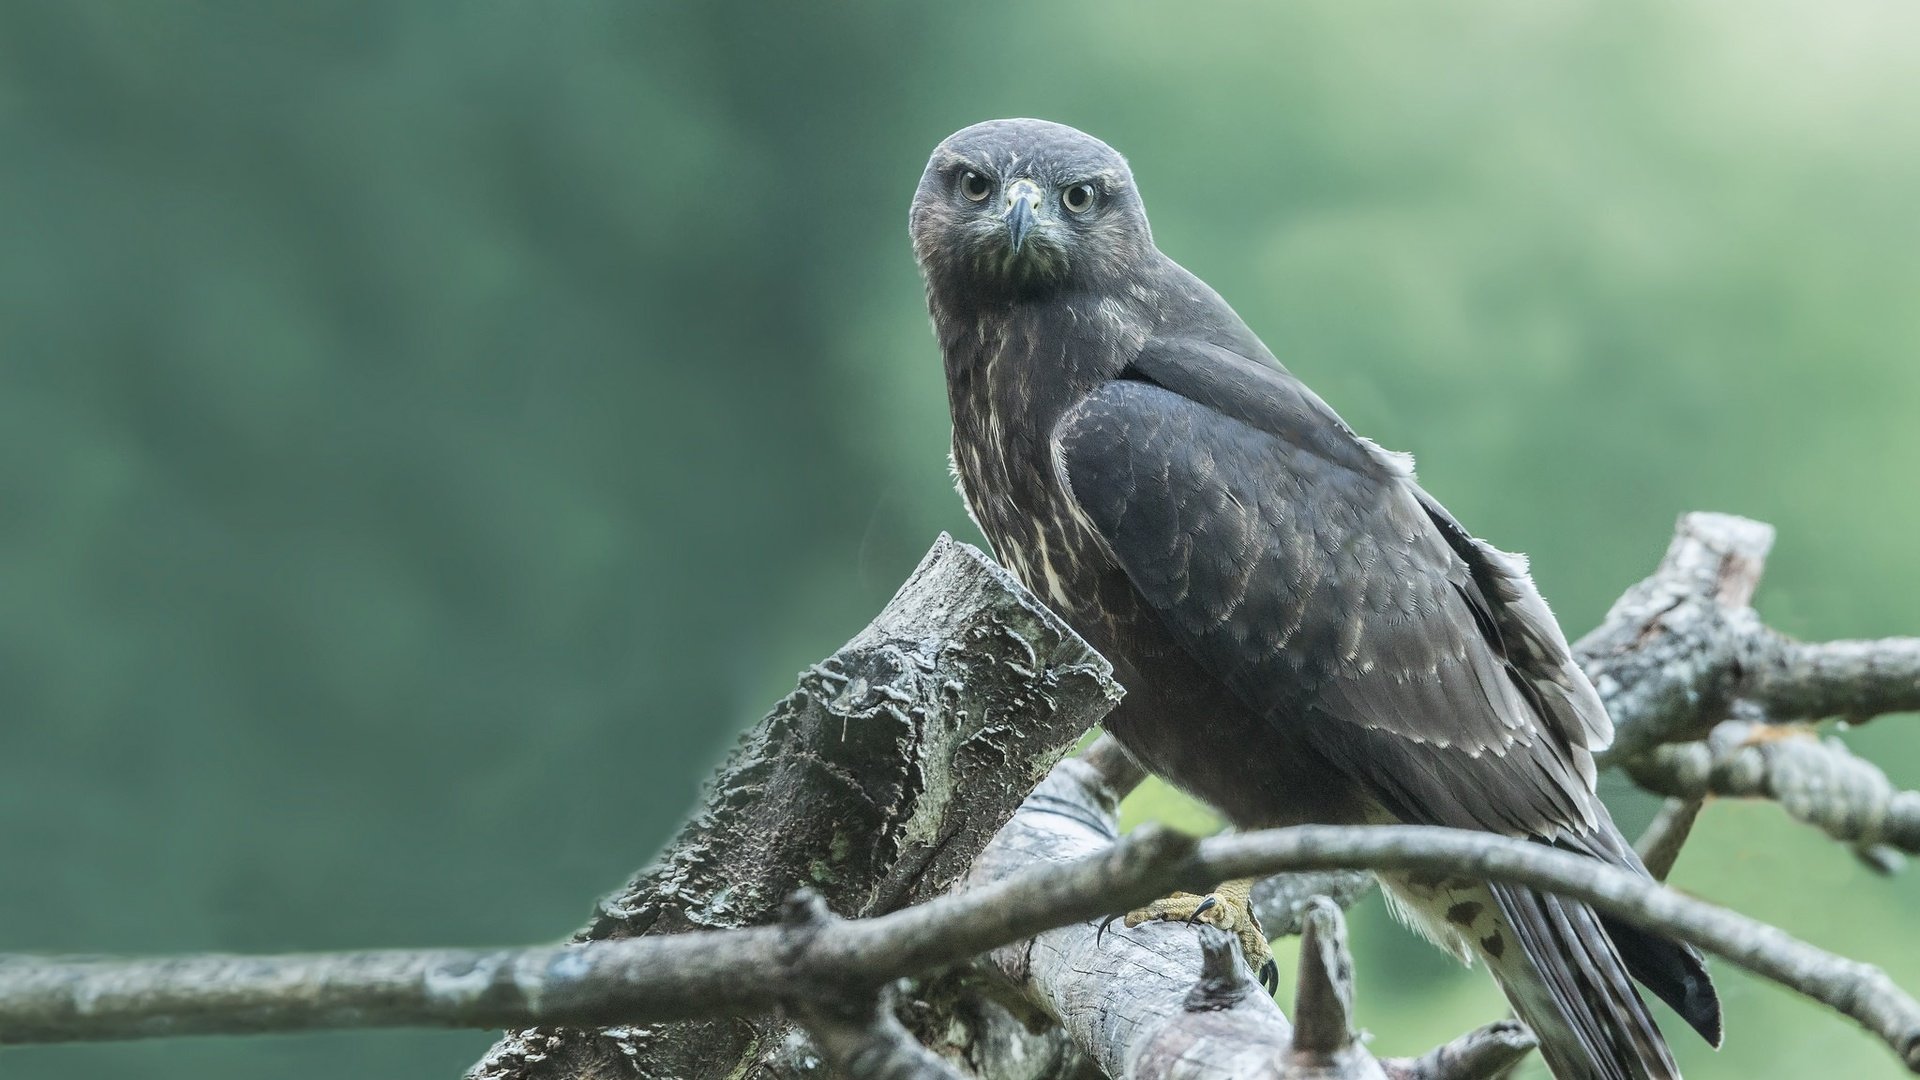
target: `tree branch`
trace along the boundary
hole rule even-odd
[[[1681,516],[1668,551],[1654,574],[1626,590],[1598,627],[1574,644],[1576,658],[1599,690],[1616,727],[1616,740],[1602,761],[1619,764],[1645,757],[1662,744],[1700,739],[1742,705],[1751,717],[1785,721],[1840,716],[1859,722],[1883,712],[1920,709],[1920,638],[1801,643],[1766,627],[1750,606],[1775,535],[1771,526],[1726,514],[1691,513]]]
[[[1314,1042],[1298,1046],[1298,1032],[1249,974],[1234,939],[1212,929],[1152,921],[1129,929],[1076,921],[994,950],[990,959],[1032,1000],[1050,1010],[1072,1042],[1113,1080],[1154,1080],[1165,1075],[1230,1076],[1240,1080],[1292,1080],[1309,1076],[1331,1080],[1359,1080],[1385,1075],[1453,1080],[1476,1080],[1491,1073],[1452,1071],[1414,1072],[1415,1062],[1378,1062],[1350,1036],[1351,969],[1337,908],[1323,900],[1305,904],[1315,931],[1314,947],[1302,953],[1300,1023]],[[1061,762],[980,857],[972,881],[989,883],[1106,849],[1117,840],[1114,812],[1129,774],[1123,756],[1103,738],[1074,759]],[[1477,1054],[1445,1063],[1463,1069],[1484,1059]],[[1285,874],[1282,881],[1323,875]]]
[[[1756,636],[1743,695],[1761,707],[1768,717],[1776,721],[1838,716],[1858,725],[1887,712],[1920,711],[1920,638],[1896,638],[1805,643],[1769,631]]]
[[[645,1023],[708,1016],[753,1016],[817,998],[823,987],[852,996],[871,993],[889,981],[967,959],[1062,923],[1099,917],[1113,901],[1135,906],[1160,895],[1194,857],[1195,839],[1149,827],[1096,856],[1015,874],[1008,879],[872,918],[809,926],[780,925],[503,950],[409,950],[251,957],[210,955],[157,959],[12,959],[0,964],[0,1044],[385,1026],[477,1027]]]
[[[828,1064],[843,1074],[868,1080],[964,1080],[963,1076],[913,1038],[894,1015],[895,986],[889,985],[870,995],[858,993],[828,994],[793,1004]],[[783,924],[807,939],[830,928],[837,921],[818,894],[805,890],[790,897],[783,910]]]
[[[1375,870],[1450,872],[1487,880],[1513,882],[1580,900],[1636,924],[1688,942],[1847,1015],[1887,1043],[1911,1071],[1920,1072],[1920,1005],[1876,967],[1831,955],[1770,926],[1686,896],[1633,874],[1582,857],[1485,834],[1400,826],[1380,826],[1359,831],[1330,827],[1304,827],[1217,837],[1204,841],[1195,859],[1209,866],[1219,880],[1272,872],[1276,867],[1319,869],[1362,866]]]
[[[41,1042],[347,1027],[643,1022],[716,1014],[749,1015],[816,998],[824,986],[855,993],[1148,900],[1174,889],[1283,871],[1350,868],[1462,874],[1555,892],[1684,940],[1842,1012],[1884,1040],[1910,1069],[1920,1073],[1920,1004],[1873,966],[1833,956],[1771,927],[1590,859],[1495,835],[1422,826],[1294,827],[1195,840],[1148,826],[1097,855],[1032,867],[890,915],[804,927],[774,926],[505,951],[428,950],[271,957],[192,957],[157,960],[8,961],[0,964],[0,1042]]]
[[[802,886],[818,891],[835,911],[854,917],[884,912],[940,894],[955,882],[1045,771],[1119,700],[1107,663],[979,550],[942,535],[895,597],[859,636],[802,675],[799,687],[748,734],[708,786],[704,804],[652,865],[606,901],[573,940],[584,941],[767,924],[779,917],[783,899]],[[771,1015],[741,1020],[688,1019],[671,1025],[624,1024],[612,1032],[546,1028],[508,1033],[469,1074],[476,1080],[604,1080],[639,1076],[724,1077],[792,1043],[791,1027]]]
[[[1797,641],[1766,627],[1750,605],[1775,534],[1768,525],[1728,515],[1692,512],[1681,517],[1668,552],[1653,575],[1625,591],[1599,626],[1573,646],[1578,660],[1599,691],[1616,726],[1616,739],[1600,763],[1620,767],[1639,785],[1656,793],[1696,802],[1708,796],[1769,798],[1781,802],[1789,814],[1848,844],[1865,863],[1884,873],[1899,868],[1902,852],[1920,852],[1920,793],[1897,790],[1878,768],[1855,757],[1838,741],[1819,742],[1791,722],[1837,716],[1859,724],[1883,712],[1920,709],[1920,638],[1810,643]],[[1671,849],[1656,852],[1670,866],[1688,832],[1683,828],[1662,837]]]
[[[1652,576],[1627,591],[1600,627],[1581,641],[1576,652],[1601,691],[1621,734],[1610,758],[1650,789],[1685,796],[1668,807],[1643,839],[1650,868],[1662,879],[1680,852],[1706,794],[1765,796],[1781,799],[1790,812],[1850,842],[1869,864],[1884,870],[1893,864],[1888,842],[1905,844],[1914,796],[1896,792],[1879,771],[1836,748],[1820,755],[1828,769],[1811,768],[1800,748],[1762,752],[1785,763],[1773,769],[1732,769],[1702,758],[1704,746],[1672,742],[1724,728],[1715,744],[1734,733],[1723,721],[1734,711],[1782,718],[1839,714],[1857,719],[1883,709],[1912,708],[1920,697],[1920,649],[1915,639],[1807,645],[1767,629],[1750,607],[1774,533],[1764,524],[1724,515],[1692,514],[1682,517],[1665,560]],[[1254,892],[1263,922],[1272,934],[1297,933],[1302,910],[1315,894],[1329,894],[1344,906],[1373,886],[1370,874],[1333,871],[1265,878]],[[1104,739],[1088,752],[1101,760],[1128,764],[1123,752]],[[1088,994],[1090,988],[1076,985],[1042,991],[1051,1000]],[[1108,767],[1109,782],[1124,794],[1137,774],[1115,774]],[[1125,993],[1115,993],[1105,1006],[1123,1008]],[[1662,769],[1673,776],[1663,784],[1654,778]]]
[[[1667,879],[1703,807],[1702,798],[1668,798],[1635,845],[1637,853],[1654,879],[1662,882]]]
[[[1650,791],[1690,800],[1708,796],[1768,798],[1779,802],[1792,817],[1825,830],[1831,837],[1860,849],[1884,844],[1905,852],[1920,852],[1920,792],[1897,790],[1878,767],[1852,754],[1838,739],[1820,739],[1806,729],[1731,720],[1718,726],[1705,741],[1664,746],[1625,767],[1636,783]]]
[[[1301,934],[1307,907],[1317,898],[1327,898],[1344,910],[1378,886],[1373,874],[1363,871],[1337,870],[1321,872],[1273,875],[1256,882],[1251,895],[1256,914],[1269,936],[1283,937]],[[1077,756],[1096,772],[1102,789],[1096,801],[1118,803],[1145,779],[1147,773],[1111,735],[1102,734]]]
[[[1013,940],[992,952],[990,960],[1031,999],[1053,1014],[1069,1038],[1111,1080],[1149,1080],[1171,1059],[1191,1062],[1197,1075],[1276,1079],[1291,1049],[1292,1026],[1267,994],[1246,992],[1252,983],[1233,952],[1225,953],[1226,973],[1216,957],[1211,969],[1201,955],[1201,935],[1184,926],[1158,922],[1102,933],[1097,923],[1074,920],[1033,936]],[[1023,873],[1049,870],[1127,842],[1118,838],[1114,818],[1119,793],[1110,783],[1114,749],[1096,743],[1085,756],[1060,762],[978,859],[970,883],[982,888],[999,886]],[[1114,900],[1114,911],[1131,906]]]
[[[1329,901],[1344,911],[1377,888],[1377,879],[1370,871],[1342,870],[1278,874],[1262,879],[1255,884],[1252,894],[1254,908],[1264,930],[1272,937],[1294,936],[1303,933],[1308,908],[1317,900]]]

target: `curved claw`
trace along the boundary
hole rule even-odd
[[[1192,926],[1201,915],[1218,904],[1217,896],[1208,895],[1197,905],[1192,913],[1184,920],[1186,925]]]
[[[1096,930],[1096,949],[1100,945],[1104,934],[1112,923],[1124,917],[1119,914],[1110,914],[1102,919],[1099,923]]]
[[[1273,959],[1269,958],[1261,967],[1258,973],[1258,980],[1269,996],[1277,994],[1279,979],[1277,964]]]

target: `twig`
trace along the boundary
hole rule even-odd
[[[1030,999],[1053,1014],[1069,1039],[1111,1080],[1153,1080],[1169,1063],[1186,1063],[1195,1075],[1232,1076],[1239,1080],[1283,1080],[1293,1029],[1271,997],[1257,991],[1228,934],[1161,921],[1101,932],[1098,921],[1075,921],[1006,944],[992,952],[989,959]],[[1109,849],[1115,843],[1117,794],[1110,782],[1116,757],[1102,750],[1103,739],[1077,757],[1060,762],[977,859],[972,881],[981,888]]]
[[[1377,888],[1377,879],[1368,871],[1335,870],[1322,872],[1277,874],[1257,881],[1251,893],[1256,915],[1270,937],[1285,937],[1302,933],[1309,906],[1317,899],[1330,901],[1342,909],[1349,908]]]
[[[1339,870],[1322,872],[1272,875],[1255,883],[1251,896],[1257,917],[1270,937],[1285,937],[1301,934],[1307,907],[1317,898],[1327,898],[1344,910],[1364,897],[1378,885],[1373,875],[1365,871]],[[1100,784],[1086,792],[1088,810],[1109,809],[1141,783],[1147,774],[1111,735],[1102,734],[1077,755],[1099,778]]]
[[[771,926],[505,950],[409,950],[251,957],[214,955],[128,960],[12,958],[0,966],[0,1042],[47,1042],[380,1026],[480,1027],[607,1024],[760,1013],[817,995],[822,985],[852,991],[962,960],[1066,922],[1095,918],[1114,903],[1135,906],[1158,896],[1193,858],[1195,839],[1147,827],[1098,856],[1029,871],[1000,882],[871,919],[842,921],[807,934],[798,945],[790,927]]]
[[[1627,771],[1637,784],[1651,791],[1685,799],[1698,799],[1706,796],[1767,798],[1778,801],[1789,814],[1858,849],[1886,845],[1909,853],[1920,852],[1920,792],[1897,790],[1877,766],[1854,755],[1836,739],[1820,740],[1807,730],[1736,721],[1720,725],[1707,741],[1660,747],[1646,758],[1627,764]]]
[[[1636,850],[1654,880],[1666,881],[1703,807],[1703,799],[1668,798],[1636,844]]]
[[[823,1057],[840,1075],[859,1080],[964,1080],[963,1076],[913,1038],[894,1016],[895,987],[890,985],[870,993],[859,987],[823,988],[817,996],[793,1003],[793,1008],[814,1038]],[[818,894],[806,890],[790,896],[783,906],[782,923],[794,936],[788,954],[802,951],[815,935],[830,931],[837,921]]]

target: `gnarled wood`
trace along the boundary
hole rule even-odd
[[[843,917],[878,914],[938,895],[956,881],[1048,768],[1117,702],[1120,692],[1105,661],[979,550],[943,535],[885,609],[853,641],[803,674],[798,688],[746,736],[709,785],[705,804],[653,864],[605,902],[575,941],[756,925],[774,921],[785,896],[802,886],[815,890]],[[610,1031],[540,1029],[511,1032],[468,1074],[476,1080],[595,1080],[632,1077],[731,1077],[763,1055],[777,1054],[791,1032],[783,1020],[731,1018],[660,1025],[626,1025]]]

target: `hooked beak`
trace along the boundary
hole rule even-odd
[[[1002,216],[1007,225],[1011,250],[1016,254],[1020,251],[1025,240],[1037,223],[1037,214],[1042,203],[1042,194],[1039,186],[1031,180],[1022,178],[1014,181],[1006,187],[1006,206]]]

